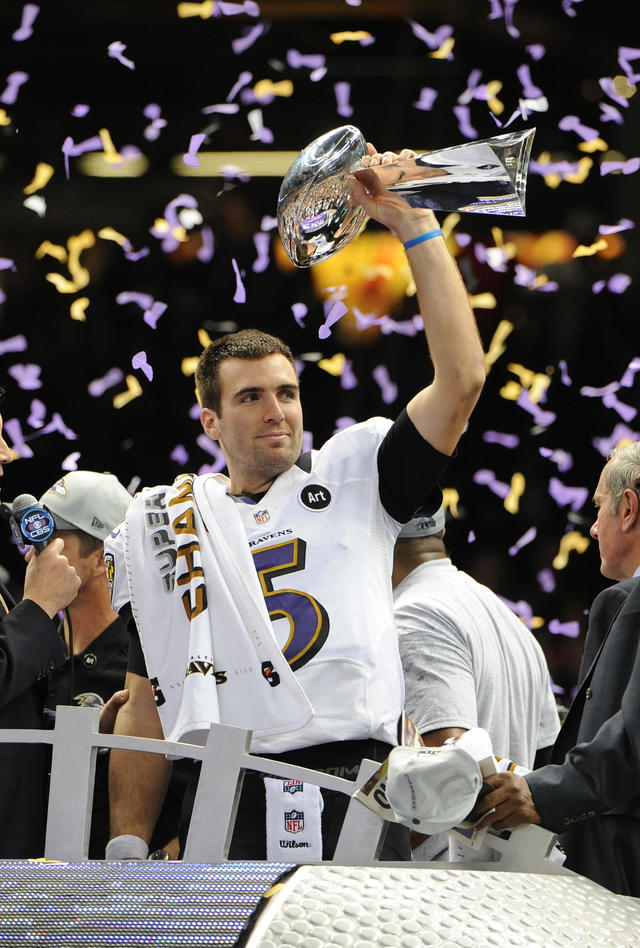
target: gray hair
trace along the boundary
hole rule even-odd
[[[610,513],[616,514],[620,501],[625,490],[630,489],[640,494],[640,440],[613,449],[610,455],[610,462],[605,473],[605,484],[610,496]]]

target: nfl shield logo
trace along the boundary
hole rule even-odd
[[[253,516],[257,524],[264,524],[270,520],[270,515],[267,509],[262,509],[255,512]]]
[[[293,794],[297,792],[302,792],[304,788],[303,782],[298,779],[289,779],[283,781],[283,791]]]
[[[284,817],[285,831],[294,834],[300,832],[304,829],[304,812],[293,810],[284,812]]]

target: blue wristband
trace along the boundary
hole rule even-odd
[[[407,250],[423,242],[438,236],[443,236],[442,230],[438,228],[425,233],[409,240],[403,243],[404,250]]]

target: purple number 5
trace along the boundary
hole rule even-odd
[[[305,569],[306,542],[297,538],[286,542],[253,552],[254,561],[270,617],[274,621],[280,618],[288,618],[290,629],[289,635],[282,651],[291,668],[295,670],[306,664],[323,647],[329,632],[329,617],[324,607],[310,594],[293,589],[273,589],[273,579]]]

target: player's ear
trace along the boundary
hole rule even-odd
[[[209,408],[202,408],[200,418],[204,430],[208,437],[214,440],[219,440],[220,435],[217,422],[218,421],[218,417],[215,411]]]
[[[623,518],[622,527],[623,531],[632,529],[636,524],[640,522],[640,502],[636,491],[630,488],[624,490],[620,503],[623,505]]]

